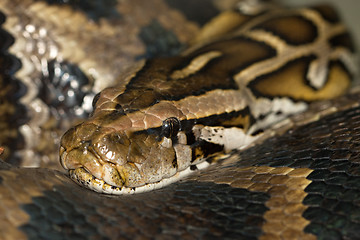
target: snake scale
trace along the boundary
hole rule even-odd
[[[199,5],[186,1],[79,1],[5,0],[0,3],[0,73],[1,157],[8,162],[0,161],[0,239],[7,239],[316,239],[357,239],[360,232],[359,140],[360,118],[359,91],[356,87],[344,96],[357,67],[354,59],[354,49],[346,29],[340,22],[334,10],[324,5],[295,9],[281,7],[269,1],[204,1]],[[73,178],[82,184],[99,191],[120,193],[124,186],[135,192],[145,182],[155,183],[164,178],[170,178],[186,168],[192,173],[181,180],[153,191],[131,195],[109,195],[96,193],[76,184],[60,166],[58,152],[60,144],[61,165],[70,169]],[[142,167],[143,162],[161,159],[163,172],[154,171],[154,166]],[[124,132],[119,125],[128,128],[127,119],[132,120],[131,129]],[[74,124],[81,124],[66,133],[60,142],[61,135]],[[201,163],[212,163],[202,170]],[[185,52],[184,44],[191,45]],[[125,153],[126,167],[122,166]],[[302,114],[288,116],[305,110]],[[159,156],[153,148],[162,152]],[[144,181],[143,174],[150,177]]]

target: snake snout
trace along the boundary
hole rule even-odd
[[[130,141],[126,134],[122,134],[115,132],[103,136],[99,138],[94,142],[94,140],[92,146],[94,150],[100,157],[103,161],[111,163],[122,166],[122,165],[126,164],[127,160],[128,150],[129,152]]]
[[[105,181],[107,184],[118,187],[122,187],[125,181],[117,169],[117,166],[126,165],[129,146],[130,145],[128,137],[124,134],[116,132],[111,128],[101,128],[94,124],[90,123],[83,123],[72,128],[65,133],[61,140],[60,153],[60,160],[63,167],[77,175],[76,178],[82,182],[89,181],[89,176]],[[81,171],[77,171],[80,169],[84,169]],[[83,173],[87,171],[87,175]],[[83,179],[85,175],[87,179]]]

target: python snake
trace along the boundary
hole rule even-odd
[[[2,69],[2,84],[6,94],[1,103],[7,110],[2,113],[6,118],[1,144],[5,149],[4,153],[13,162],[35,160],[38,166],[51,161],[61,133],[90,110],[89,102],[97,91],[118,81],[119,85],[105,89],[93,99],[95,108],[88,120],[67,132],[62,139],[60,152],[62,165],[70,169],[74,179],[98,191],[115,192],[128,188],[131,193],[145,183],[155,183],[185,169],[196,170],[204,157],[253,145],[244,151],[235,150],[222,159],[208,158],[212,165],[164,188],[140,194],[117,196],[102,195],[77,186],[64,173],[54,170],[17,168],[1,161],[0,188],[2,213],[0,230],[4,239],[23,238],[37,239],[140,238],[198,238],[211,239],[217,237],[240,239],[314,238],[318,236],[325,239],[355,238],[359,232],[358,195],[358,141],[356,131],[360,127],[357,91],[336,99],[310,104],[310,109],[301,115],[288,118],[290,114],[307,110],[310,101],[337,97],[346,91],[355,72],[354,51],[349,35],[331,8],[324,6],[296,9],[288,9],[265,3],[264,8],[239,8],[225,12],[205,26],[189,49],[179,56],[152,59],[132,65],[136,59],[152,56],[150,48],[142,55],[134,49],[129,61],[132,69],[124,74],[122,60],[127,50],[117,48],[100,56],[83,47],[73,39],[87,41],[97,54],[110,45],[112,38],[119,39],[125,28],[113,29],[111,24],[133,24],[135,18],[127,19],[125,13],[137,14],[138,9],[129,7],[133,3],[122,1],[116,8],[107,2],[94,12],[84,3],[65,6],[30,0],[22,2],[23,8],[11,0],[0,5],[3,14],[2,53],[1,58],[7,68]],[[193,34],[195,26],[191,24],[178,36],[189,36],[176,42],[168,20],[170,15],[178,20],[184,17],[173,11],[161,18],[140,13],[139,26],[147,18],[154,19],[144,32],[129,33],[127,37],[139,36],[145,43],[150,31],[164,34],[171,48],[177,48]],[[24,103],[28,103],[27,116],[37,118],[21,122],[15,121]],[[79,22],[78,27],[60,18],[70,14]],[[162,12],[167,6],[161,1],[153,2]],[[33,90],[32,77],[40,90]],[[50,24],[44,29],[40,24],[45,20]],[[28,73],[41,71],[41,77]],[[64,30],[73,34],[63,38]],[[287,118],[276,126],[268,126]],[[102,38],[95,37],[100,30]],[[31,60],[35,66],[27,65]]]

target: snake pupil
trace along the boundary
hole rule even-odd
[[[170,117],[163,121],[161,132],[161,135],[167,138],[171,138],[177,135],[178,132],[180,128],[180,122],[178,119],[174,117]]]

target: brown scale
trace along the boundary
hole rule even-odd
[[[263,29],[271,32],[279,36],[287,42],[291,44],[296,45],[307,44],[313,42],[317,37],[317,30],[316,26],[310,21],[300,16],[286,16],[284,17],[279,17],[268,21],[262,24],[257,25],[254,29]],[[296,29],[296,31],[292,30]]]
[[[332,23],[336,23],[340,22],[340,19],[337,13],[334,8],[328,5],[318,5],[311,8],[315,9],[317,11],[321,14],[323,18]]]
[[[238,69],[242,69],[260,60],[275,56],[275,52],[267,46],[258,42],[241,38],[236,38],[213,43],[185,57],[164,59],[149,60],[145,65],[128,84],[126,88],[126,92],[118,96],[115,101],[120,104],[123,104],[126,109],[141,109],[152,105],[162,100],[177,100],[182,99],[188,96],[199,95],[215,89],[237,89],[238,87],[232,78],[232,76]],[[175,79],[168,78],[173,72],[178,70],[187,65],[192,60],[197,57],[210,51],[216,51],[218,50],[222,53],[219,57],[212,59],[202,68],[195,73],[183,78]]]
[[[306,78],[305,74],[311,61],[316,58],[311,57],[307,57],[290,62],[282,68],[270,74],[260,77],[249,84],[249,88],[254,90],[254,93],[260,96],[273,97],[283,96],[284,97],[289,97],[295,100],[310,101],[325,99],[327,99],[333,96],[339,96],[350,86],[352,78],[344,68],[343,65],[337,62],[331,63],[327,77],[328,79],[325,85],[320,90],[315,90],[306,83]]]

